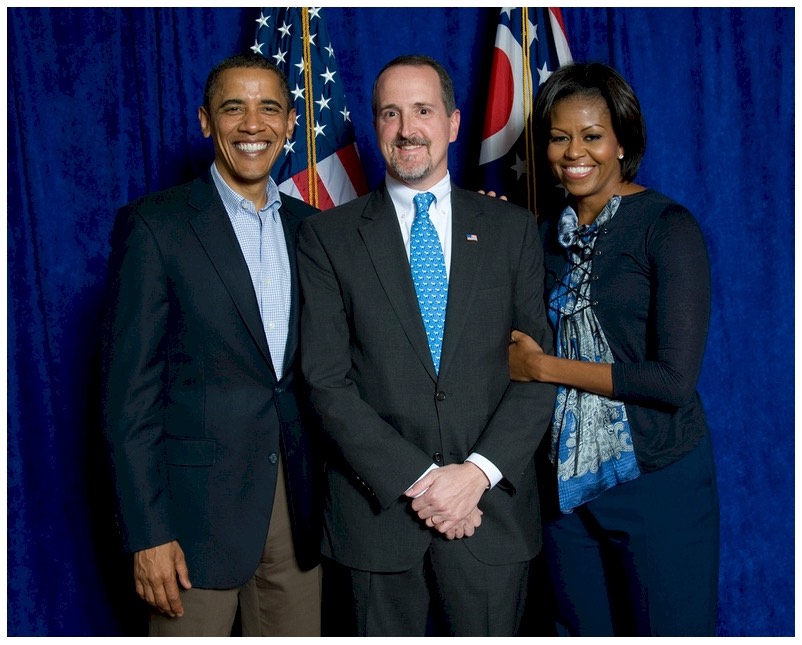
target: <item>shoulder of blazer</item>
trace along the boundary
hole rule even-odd
[[[113,247],[121,244],[125,245],[127,239],[133,230],[143,223],[154,235],[162,235],[173,236],[176,229],[184,227],[190,218],[199,211],[195,208],[189,206],[188,202],[194,182],[190,182],[167,189],[145,195],[128,203],[120,208],[117,212],[111,235],[111,243]]]
[[[282,212],[286,211],[287,215],[299,220],[300,220],[320,212],[321,210],[299,199],[281,192],[280,194],[282,206],[281,207]]]
[[[210,174],[207,173],[189,182],[143,196],[122,207],[121,211],[126,211],[135,213],[152,223],[172,221],[181,221],[211,207],[224,208],[221,200],[212,182]]]
[[[383,200],[382,194],[378,191],[374,191],[335,207],[313,215],[307,219],[308,224],[316,229],[321,228],[340,227],[351,221],[357,222],[363,217],[372,218],[377,210],[382,208]]]
[[[452,210],[459,208],[467,208],[476,210],[479,214],[488,213],[494,216],[523,217],[530,217],[534,218],[534,215],[527,209],[502,199],[496,197],[492,197],[457,187],[452,182]]]

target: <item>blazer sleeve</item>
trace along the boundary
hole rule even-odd
[[[520,478],[531,465],[534,453],[542,440],[550,423],[554,407],[556,387],[549,383],[511,381],[508,386],[499,404],[474,447],[475,452],[490,460],[501,472],[504,477],[501,484],[517,488]],[[548,353],[553,353],[552,334],[548,325],[543,297],[544,273],[544,258],[534,216],[528,212],[523,236],[512,236],[509,243],[518,250],[517,270],[515,274],[513,297],[513,328],[518,329],[531,336]]]
[[[387,508],[398,501],[405,491],[432,464],[431,457],[402,436],[362,399],[357,386],[349,376],[352,365],[350,350],[351,334],[337,275],[330,258],[310,218],[302,222],[299,235],[298,258],[299,273],[304,302],[302,310],[301,339],[302,370],[310,387],[313,405],[322,418],[324,430],[342,458],[346,460],[355,477],[379,503],[382,508]]]
[[[165,331],[168,324],[168,285],[160,249],[152,232],[135,208],[129,205],[118,212],[112,237],[106,305],[101,341],[101,396],[103,432],[108,446],[118,502],[118,519],[125,549],[135,551],[165,543],[175,539],[177,533],[170,521],[170,496],[167,476],[163,421],[164,386],[167,368]]]

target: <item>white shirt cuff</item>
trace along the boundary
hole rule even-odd
[[[432,470],[440,467],[433,463],[427,469],[421,476],[417,478],[409,488],[413,486],[421,479],[425,476]],[[417,498],[424,494],[428,489],[427,487],[413,498]]]
[[[468,461],[473,463],[483,471],[490,483],[490,488],[492,488],[500,482],[503,476],[500,470],[490,461],[478,453],[473,453],[466,458],[466,462]]]

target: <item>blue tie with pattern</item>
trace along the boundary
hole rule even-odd
[[[410,262],[412,276],[435,370],[439,372],[445,321],[448,285],[445,263],[441,244],[436,230],[429,217],[428,209],[435,198],[431,192],[417,194],[414,198],[416,213],[411,229],[410,240]]]

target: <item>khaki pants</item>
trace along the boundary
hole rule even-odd
[[[269,530],[261,560],[253,577],[242,587],[227,590],[199,589],[194,588],[180,591],[185,614],[179,618],[170,618],[154,610],[150,616],[149,636],[230,636],[238,606],[241,614],[242,636],[321,636],[321,570],[319,566],[309,571],[301,571],[296,564],[282,464],[280,460],[275,497]]]

